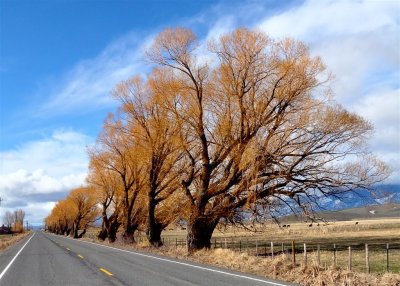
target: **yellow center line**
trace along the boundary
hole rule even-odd
[[[99,270],[103,272],[109,276],[113,276],[113,274],[107,270],[103,268],[99,268]]]
[[[84,259],[84,257],[82,255],[78,254],[79,255],[76,255],[82,259]]]

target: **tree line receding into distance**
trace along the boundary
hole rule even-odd
[[[329,86],[331,78],[320,58],[312,55],[304,43],[288,38],[277,40],[272,39],[262,32],[241,28],[202,45],[191,30],[183,28],[164,29],[145,52],[152,70],[143,76],[135,76],[119,83],[112,91],[112,96],[120,103],[118,111],[108,116],[95,145],[89,149],[90,163],[86,186],[71,191],[67,198],[58,202],[45,221],[48,230],[59,234],[72,235],[76,238],[82,236],[89,224],[101,216],[102,222],[99,239],[114,242],[119,234],[126,242],[134,242],[135,230],[144,229],[150,244],[157,247],[162,245],[161,233],[170,224],[183,220],[187,226],[187,243],[189,252],[209,247],[212,234],[218,223],[234,223],[252,217],[277,217],[282,209],[305,214],[312,220],[322,197],[339,197],[357,189],[368,189],[388,176],[389,168],[368,151],[365,144],[372,129],[371,124],[358,115],[350,112],[334,101]]]

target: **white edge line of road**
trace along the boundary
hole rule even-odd
[[[4,275],[15,260],[25,247],[28,244],[35,234],[34,232],[33,234],[28,240],[21,248],[16,254],[6,267],[4,269],[0,275],[0,281]]]
[[[76,241],[92,244],[94,245],[112,249],[136,255],[154,259],[172,263],[186,266],[209,271],[227,275],[230,276],[246,279],[250,280],[264,283],[277,286],[288,286],[287,284],[283,284],[270,281],[268,281],[247,276],[243,275],[236,274],[223,271],[195,265],[188,263],[176,261],[168,259],[140,253],[132,251],[117,248],[100,244],[87,241],[77,240],[70,238],[66,237],[62,237],[65,238],[70,239]],[[58,237],[58,236],[54,234],[54,235]]]

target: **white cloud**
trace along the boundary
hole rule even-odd
[[[388,182],[398,183],[400,176],[400,89],[396,90],[388,89],[385,90],[379,89],[373,91],[362,98],[352,107],[353,110],[364,117],[374,125],[374,133],[369,142],[371,147],[374,151],[374,153],[391,166],[393,173],[389,179]]]
[[[303,4],[279,14],[261,21],[258,28],[277,38],[289,36],[302,40],[309,44],[313,54],[322,56],[329,69],[333,72],[336,77],[334,84],[335,91],[339,100],[350,104],[363,92],[366,77],[379,73],[387,72],[387,69],[397,70],[400,63],[400,56],[398,52],[400,47],[400,39],[398,35],[400,31],[398,16],[400,12],[400,5],[395,1],[307,1]]]
[[[141,38],[131,33],[114,41],[108,46],[96,57],[79,62],[66,73],[61,79],[57,79],[57,83],[54,83],[55,88],[50,93],[49,101],[40,108],[42,116],[56,115],[61,113],[84,112],[101,109],[105,107],[115,106],[115,103],[110,96],[110,92],[117,83],[139,73],[144,73],[147,67],[143,58],[143,49],[148,43],[152,36]]]
[[[26,208],[26,215],[25,219],[31,224],[36,225],[42,225],[43,223],[43,219],[50,213],[51,209],[55,206],[55,202],[38,202],[34,203],[29,203]]]
[[[45,138],[41,140],[29,142],[22,145],[13,150],[4,151],[0,152],[0,158],[3,163],[1,167],[1,173],[4,174],[15,172],[21,169],[31,172],[41,169],[51,176],[59,177],[65,174],[65,172],[79,173],[85,170],[87,166],[86,146],[94,141],[90,138],[83,134],[71,131],[57,131],[49,138]]]
[[[31,222],[40,223],[44,216],[49,213],[54,202],[64,197],[72,189],[84,184],[87,172],[88,160],[86,152],[86,146],[93,143],[93,140],[83,134],[71,131],[56,131],[51,137],[40,140],[27,143],[13,150],[0,152],[1,171],[0,178],[0,196],[3,200],[2,205],[2,211],[20,208],[28,210],[33,214],[31,218],[27,217]],[[41,216],[32,210],[41,209]],[[46,209],[47,213],[43,216]]]
[[[370,142],[373,151],[382,159],[391,166],[394,171],[389,181],[398,181],[400,170],[400,131],[399,104],[400,30],[400,3],[395,1],[317,1],[310,0],[273,16],[262,19],[256,27],[275,37],[280,38],[288,36],[304,41],[309,45],[312,54],[321,56],[328,68],[336,76],[331,84],[337,100],[347,108],[360,114],[372,123],[376,131]]]

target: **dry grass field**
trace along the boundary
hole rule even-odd
[[[335,243],[339,244],[354,243],[386,243],[395,242],[400,243],[400,217],[398,218],[379,219],[371,220],[349,221],[328,222],[328,224],[320,223],[318,227],[315,223],[310,227],[310,223],[304,223],[300,222],[292,223],[287,223],[291,226],[283,228],[274,223],[268,223],[264,225],[248,225],[248,230],[238,227],[217,228],[213,237],[219,239],[225,238],[230,239],[255,239],[278,242],[284,242],[288,243],[294,240],[300,243]],[[186,230],[182,229],[169,229],[163,232],[164,239],[184,239],[186,236]]]
[[[30,233],[31,232],[26,232],[21,234],[7,235],[0,235],[0,251],[1,251],[12,245],[16,243]]]

